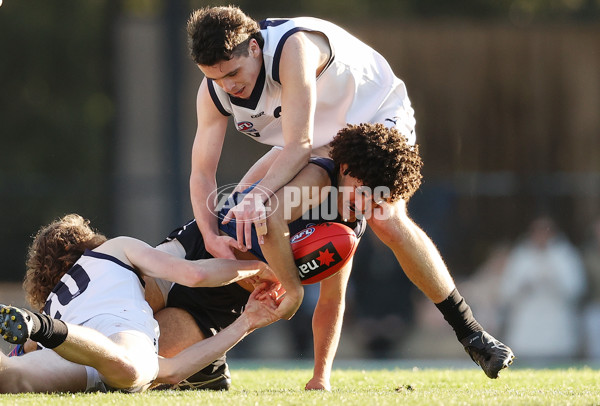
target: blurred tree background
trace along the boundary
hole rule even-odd
[[[7,1],[0,8],[0,157],[0,251],[4,260],[0,272],[1,279],[18,280],[23,278],[26,249],[31,237],[41,225],[66,212],[78,212],[93,219],[97,227],[110,227],[110,204],[106,197],[109,191],[111,168],[110,152],[113,141],[113,123],[115,118],[111,63],[111,25],[117,10],[110,2],[99,1],[79,2]]]
[[[537,210],[551,210],[571,237],[580,242],[585,236],[585,224],[598,212],[600,173],[599,140],[600,0],[343,0],[288,2],[269,0],[245,0],[235,3],[255,18],[309,15],[333,20],[376,48],[390,61],[398,76],[405,81],[417,115],[417,132],[425,162],[423,188],[410,204],[412,215],[433,237],[456,275],[468,273],[482,260],[488,247],[498,240],[516,238]],[[189,11],[210,4],[203,1],[163,0],[81,1],[5,0],[0,12],[0,252],[3,259],[0,279],[16,281],[23,279],[26,248],[38,227],[67,212],[79,212],[109,236],[126,233],[156,244],[172,228],[191,216],[187,187],[190,147],[195,127],[194,102],[200,74],[186,56],[184,27]],[[220,183],[234,182],[262,151],[260,146],[237,140],[226,143],[239,165],[220,168]]]

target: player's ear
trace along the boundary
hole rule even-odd
[[[348,173],[348,164],[341,164],[339,168],[340,168],[340,175],[343,176],[347,175]]]
[[[257,57],[260,51],[260,47],[256,39],[252,38],[249,41],[249,51],[252,57]]]

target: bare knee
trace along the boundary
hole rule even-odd
[[[368,221],[371,228],[377,236],[379,240],[389,247],[395,247],[400,248],[406,246],[408,241],[410,241],[414,232],[417,227],[408,216],[405,211],[396,210],[388,217],[382,219],[374,217]]]
[[[124,355],[119,362],[115,362],[109,370],[111,373],[103,375],[103,381],[112,387],[120,389],[135,388],[147,384],[154,379],[158,371],[158,360],[153,360],[153,354],[148,354],[148,358],[143,360],[135,357]],[[155,361],[156,365],[152,365]]]

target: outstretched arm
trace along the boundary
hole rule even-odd
[[[242,315],[231,324],[216,335],[201,341],[187,348],[172,358],[159,358],[159,372],[156,382],[175,384],[192,375],[223,355],[245,337],[256,329],[270,324],[279,319],[276,313],[278,302],[272,299],[272,295],[261,295],[264,291],[261,287],[253,291]],[[256,299],[259,294],[262,299]]]
[[[312,149],[313,139],[314,116],[316,107],[316,75],[327,62],[329,55],[329,47],[325,40],[316,34],[297,32],[290,36],[283,47],[280,60],[280,67],[282,115],[281,120],[284,143],[283,147],[260,182],[260,187],[254,188],[252,192],[248,193],[240,203],[229,211],[224,219],[224,223],[235,217],[237,224],[237,239],[240,246],[245,242],[247,248],[251,248],[250,234],[252,224],[261,225],[266,216],[265,202],[282,187],[290,181],[308,164]]]
[[[226,285],[268,271],[268,265],[261,261],[255,260],[236,260],[216,258],[192,261],[173,256],[136,239],[128,237],[117,237],[101,245],[96,251],[103,252],[116,257],[138,269],[145,276],[162,279],[192,287],[214,287]]]
[[[272,210],[267,220],[269,232],[265,235],[262,251],[265,258],[286,291],[283,302],[279,309],[281,316],[287,319],[291,318],[301,304],[304,294],[290,244],[290,233],[288,223],[299,218],[310,208],[319,205],[327,194],[321,193],[322,189],[330,186],[330,180],[326,170],[316,165],[309,164],[290,182],[276,193],[277,199],[272,200],[281,204],[270,206]]]
[[[215,258],[225,258],[234,259],[232,247],[237,247],[236,241],[228,236],[220,236],[218,232],[218,225],[217,218],[214,214],[215,206],[215,200],[210,196],[217,191],[216,175],[218,164],[222,150],[227,126],[227,117],[221,114],[210,97],[206,79],[204,79],[199,89],[197,97],[197,117],[198,123],[193,145],[192,152],[190,183],[190,194],[194,215],[205,242],[206,248]]]

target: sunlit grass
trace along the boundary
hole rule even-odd
[[[387,405],[395,404],[406,405],[600,405],[600,372],[591,368],[551,369],[516,369],[504,371],[500,379],[490,380],[478,369],[335,369],[332,375],[333,390],[329,392],[303,391],[304,384],[310,379],[312,372],[309,368],[251,368],[243,367],[232,370],[233,386],[229,392],[196,391],[186,392],[165,391],[130,395],[118,393],[102,394],[0,395],[0,405],[164,405],[172,406],[196,404],[201,405]]]

